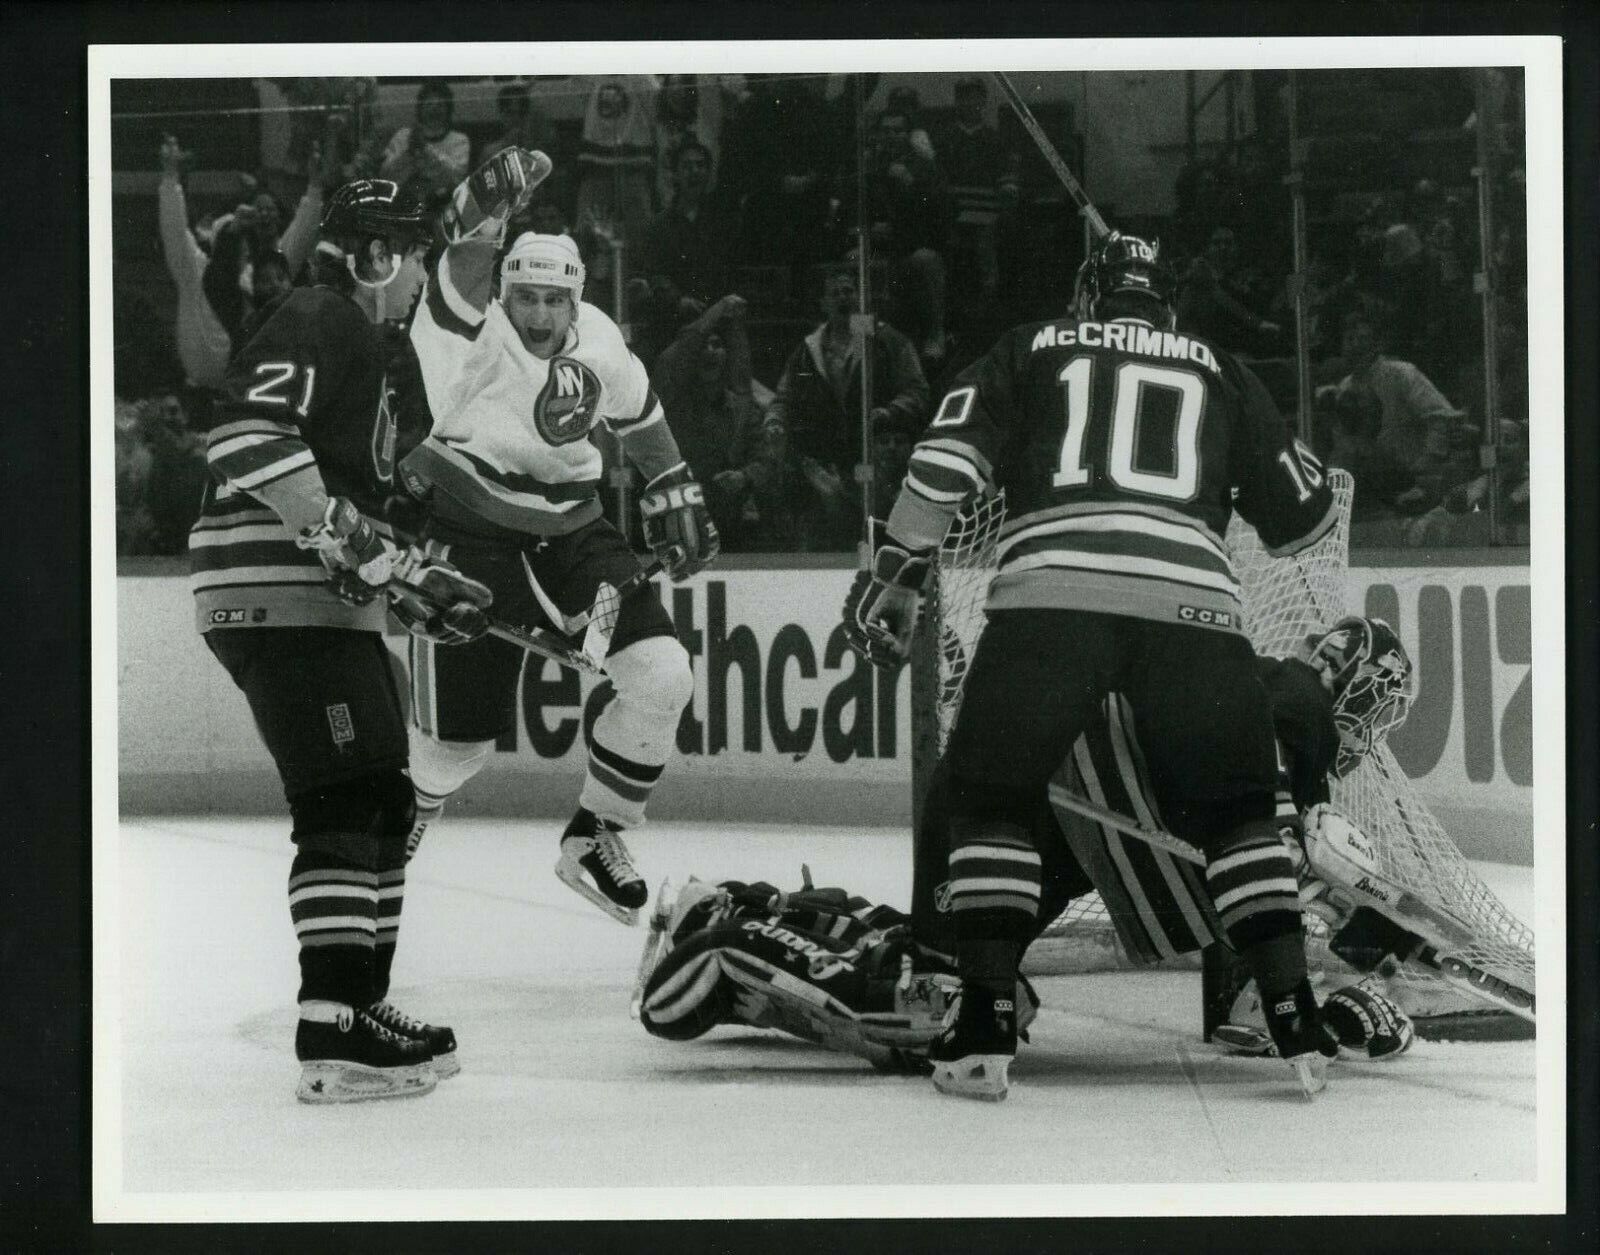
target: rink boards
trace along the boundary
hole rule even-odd
[[[842,567],[760,568],[729,563],[661,594],[696,667],[696,695],[679,729],[678,753],[656,797],[659,818],[899,824],[909,820],[909,675],[871,671],[845,647],[838,613],[853,572]],[[1532,857],[1532,639],[1527,565],[1460,565],[1447,568],[1397,564],[1350,569],[1349,604],[1394,622],[1417,662],[1421,692],[1412,716],[1392,741],[1397,759],[1469,856],[1528,863]],[[129,564],[117,584],[119,683],[118,759],[123,811],[264,813],[281,806],[275,779],[240,697],[196,636],[187,582],[171,564]],[[594,712],[595,684],[547,663],[524,670],[517,727],[461,804],[476,814],[559,814],[568,809],[582,763],[582,722]],[[401,658],[405,638],[391,642]]]

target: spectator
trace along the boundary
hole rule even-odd
[[[391,138],[383,155],[380,175],[408,187],[431,208],[440,208],[456,184],[468,175],[472,144],[465,134],[452,128],[454,95],[446,82],[430,79],[419,88],[416,103],[416,119],[413,125],[399,128]]]
[[[703,313],[707,303],[685,295],[669,275],[660,272],[635,276],[629,280],[626,299],[632,346],[641,361],[652,363],[678,338],[680,328]]]
[[[657,197],[660,204],[670,204],[676,190],[678,153],[685,144],[698,144],[707,152],[709,170],[717,165],[720,139],[723,123],[723,93],[717,76],[664,75],[656,99],[655,134],[657,151],[656,162]]]
[[[553,123],[534,103],[530,87],[526,83],[516,82],[501,87],[497,93],[496,104],[498,131],[497,136],[479,146],[476,162],[480,164],[505,147],[512,146],[549,153],[555,145],[556,135]]]
[[[175,136],[165,136],[160,150],[161,178],[158,188],[158,217],[165,262],[177,289],[176,346],[188,386],[211,389],[220,385],[231,352],[232,337],[218,310],[212,305],[206,281],[212,262],[189,228],[187,203],[180,179],[184,157]],[[238,289],[238,270],[228,279],[219,267],[215,287]]]
[[[996,224],[1002,211],[1014,209],[1019,199],[1019,161],[1016,153],[1006,151],[996,127],[989,122],[989,93],[983,78],[969,77],[958,80],[954,90],[955,111],[949,123],[934,133],[933,149],[948,183],[954,215],[952,264],[957,272],[974,277],[982,303],[993,300],[997,287]],[[978,303],[960,301],[957,309],[973,310]]]
[[[727,550],[757,548],[761,512],[756,498],[767,493],[776,478],[777,455],[752,392],[745,302],[740,296],[728,294],[683,326],[678,336],[656,360],[650,374],[687,464],[706,489],[707,504]]]
[[[639,76],[608,75],[597,78],[586,108],[578,161],[580,171],[575,215],[581,228],[586,223],[605,235],[619,234],[626,245],[640,242],[653,210],[655,167],[655,140],[651,113],[653,85]]]
[[[754,263],[784,264],[794,270],[822,260],[829,254],[829,230],[835,189],[834,166],[843,137],[833,126],[833,115],[822,95],[819,75],[799,75],[788,77],[748,75],[749,94],[724,127],[721,182],[730,204],[739,206],[741,229],[738,256]]]
[[[854,273],[842,267],[828,275],[821,304],[826,319],[791,352],[783,371],[768,416],[768,429],[782,456],[781,508],[791,541],[801,549],[849,549],[860,537],[860,516],[855,507],[854,468],[861,458],[862,338],[851,323],[858,304]],[[926,415],[929,390],[912,343],[888,324],[877,320],[870,338],[873,390],[869,417],[873,424],[902,420],[920,426]]]
[[[950,247],[954,216],[946,181],[931,156],[913,144],[910,119],[902,113],[886,113],[880,117],[865,182],[868,220],[871,224],[873,247],[891,262],[891,312],[900,325],[919,336],[921,357],[932,363],[947,355],[945,320],[945,269],[942,252]]]
[[[1499,534],[1492,533],[1490,499],[1493,480],[1488,472],[1464,481],[1449,490],[1439,504],[1409,525],[1406,539],[1409,544],[1421,547],[1482,546],[1498,543],[1527,544],[1529,535],[1529,494],[1526,426],[1509,421],[1501,423],[1500,474],[1495,506],[1498,511]]]
[[[1451,404],[1416,365],[1384,355],[1379,317],[1372,309],[1356,309],[1344,316],[1342,349],[1347,373],[1337,386],[1339,393],[1359,387],[1372,391],[1382,407],[1376,443],[1438,496],[1448,489],[1463,437],[1471,441],[1471,427],[1462,423],[1464,412]]]
[[[666,275],[681,292],[703,299],[727,288],[727,258],[731,224],[709,196],[712,175],[711,152],[697,140],[689,139],[678,148],[674,160],[674,192],[669,206],[652,221],[643,249],[643,267],[652,275]]]
[[[288,294],[292,287],[292,274],[288,260],[281,252],[274,250],[263,254],[255,264],[253,274],[253,309],[242,325],[242,331],[233,351],[249,340]]]
[[[886,521],[905,478],[911,452],[924,427],[922,418],[903,411],[885,410],[879,411],[872,428],[873,478],[872,482],[873,518]]]
[[[203,491],[209,478],[206,459],[206,437],[192,428],[177,397],[165,394],[140,403],[143,437],[150,456],[145,484],[145,501],[151,525],[150,553],[175,554],[185,551],[189,531],[199,513]]]
[[[899,116],[905,120],[910,147],[920,157],[929,162],[937,160],[932,140],[922,120],[923,111],[920,96],[916,89],[907,85],[893,87],[888,94],[884,111],[886,114]]]
[[[1277,339],[1283,333],[1280,325],[1253,312],[1244,302],[1249,298],[1239,275],[1239,250],[1234,230],[1220,225],[1211,232],[1205,251],[1191,262],[1180,283],[1178,321],[1185,330],[1214,341],[1222,347],[1236,353],[1269,353],[1278,348]]]
[[[1419,311],[1421,355],[1418,362],[1432,377],[1454,382],[1453,392],[1459,393],[1460,369],[1473,358],[1478,320],[1468,267],[1461,256],[1455,219],[1449,212],[1442,210],[1428,222],[1423,238],[1422,271],[1423,303]]]
[[[153,456],[143,437],[143,418],[136,403],[116,398],[114,414],[114,445],[116,524],[116,551],[119,557],[156,553],[152,540],[154,529],[147,503],[147,485]]]
[[[1411,470],[1377,442],[1382,422],[1382,403],[1374,392],[1359,385],[1341,392],[1328,391],[1318,398],[1319,427],[1327,431],[1328,465],[1345,468],[1355,480],[1351,512],[1352,524],[1366,525],[1418,514],[1437,502],[1418,482]]]

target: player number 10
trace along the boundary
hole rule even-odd
[[[1204,383],[1191,372],[1127,360],[1116,368],[1107,472],[1113,483],[1128,491],[1175,500],[1190,501],[1197,493],[1200,465],[1199,432],[1204,400]],[[1089,419],[1093,357],[1074,357],[1057,374],[1065,392],[1066,426],[1058,469],[1051,479],[1055,487],[1081,486],[1090,483],[1090,471],[1082,458]],[[1179,399],[1171,473],[1135,469],[1133,463],[1140,408],[1146,386],[1176,390]]]

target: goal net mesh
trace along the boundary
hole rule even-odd
[[[1332,783],[1332,802],[1374,840],[1384,872],[1397,884],[1457,919],[1477,941],[1461,955],[1531,992],[1534,972],[1533,934],[1485,884],[1431,813],[1385,744],[1367,757],[1349,776]],[[1289,559],[1271,558],[1250,526],[1236,515],[1225,538],[1241,587],[1246,629],[1258,653],[1279,657],[1297,653],[1305,640],[1347,613],[1349,526],[1354,483],[1347,471],[1329,472],[1339,512],[1338,525],[1317,545]],[[983,608],[1005,514],[1004,494],[976,501],[959,517],[940,550],[930,606],[938,647],[921,655],[938,669],[932,691],[937,727],[919,742],[930,752],[942,752],[960,706],[965,675],[984,624]],[[1122,952],[1103,902],[1094,894],[1075,900],[1030,949],[1024,969],[1039,974],[1064,974],[1133,965]],[[1412,1015],[1424,1017],[1482,1012],[1488,1005],[1409,965],[1391,983],[1391,990]],[[1311,965],[1331,988],[1356,974],[1327,949],[1327,926],[1309,912],[1305,917]]]

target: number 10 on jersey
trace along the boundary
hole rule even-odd
[[[1192,500],[1198,491],[1200,464],[1199,433],[1204,401],[1204,382],[1190,371],[1126,360],[1115,369],[1107,474],[1114,484],[1129,492],[1182,501]],[[1088,485],[1091,469],[1084,464],[1084,445],[1089,421],[1094,357],[1078,356],[1069,361],[1056,375],[1065,392],[1066,424],[1058,468],[1051,479],[1054,486],[1060,488]],[[1178,402],[1171,471],[1157,471],[1135,468],[1136,439],[1147,387],[1175,391]]]

